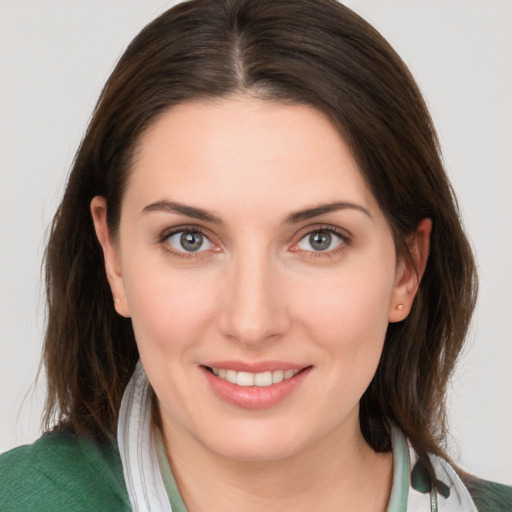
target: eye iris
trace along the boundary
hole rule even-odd
[[[198,250],[201,246],[203,242],[203,237],[201,233],[193,232],[185,232],[181,235],[180,240],[181,246],[187,251],[193,252]]]
[[[331,234],[327,232],[315,232],[310,235],[309,239],[310,243],[314,250],[319,251],[325,250],[330,246],[332,238]]]

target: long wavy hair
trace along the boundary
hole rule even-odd
[[[476,276],[473,255],[462,227],[456,200],[444,170],[436,132],[423,99],[405,64],[380,34],[356,14],[334,0],[191,0],[173,7],[145,27],[126,49],[103,89],[84,138],[75,157],[65,192],[52,224],[45,260],[48,317],[43,357],[48,381],[45,427],[62,424],[102,440],[114,438],[121,397],[139,356],[130,320],[116,314],[89,208],[93,196],[105,196],[108,206],[108,224],[113,234],[118,229],[124,188],[131,169],[133,154],[143,132],[158,116],[179,103],[201,98],[216,98],[242,92],[260,99],[310,105],[327,115],[351,149],[363,175],[391,227],[398,256],[409,260],[407,240],[423,218],[430,218],[433,225],[428,263],[410,314],[404,321],[389,325],[380,364],[360,403],[360,427],[368,443],[377,451],[390,450],[389,423],[398,424],[422,458],[427,452],[444,455],[446,386],[464,342],[476,298]]]

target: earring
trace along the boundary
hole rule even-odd
[[[397,310],[403,310],[404,306],[403,304],[398,304],[396,307]]]

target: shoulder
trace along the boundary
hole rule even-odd
[[[49,510],[53,511],[130,510],[119,454],[114,443],[99,444],[91,439],[76,436],[66,431],[55,431],[45,435],[31,445],[27,445],[16,448],[0,456],[0,512],[20,511],[42,511]]]
[[[457,468],[445,460],[438,457],[431,457],[437,477],[439,478],[435,484],[439,492],[445,496],[449,496],[453,490],[457,496],[457,502],[461,503],[465,503],[464,494],[472,501],[472,510],[476,510],[479,512],[512,512],[512,487],[505,485],[480,479]]]
[[[437,502],[437,510],[441,512],[445,511],[476,512],[512,512],[512,486],[486,481],[469,474],[446,459],[437,455],[429,454],[428,458],[431,465],[430,471],[424,460],[420,458],[410,442],[407,442],[409,478],[408,510],[430,510],[429,505],[432,495]],[[393,448],[394,452],[401,439],[405,443],[406,439],[402,432],[394,429]],[[435,480],[431,478],[433,473]]]
[[[479,512],[508,512],[512,511],[512,486],[505,485],[476,478],[477,477],[469,476],[463,479],[466,486]]]

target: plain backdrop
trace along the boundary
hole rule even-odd
[[[448,397],[451,429],[450,452],[463,467],[480,476],[512,485],[512,40],[512,1],[500,0],[350,0],[345,3],[377,27],[409,65],[425,96],[440,135],[446,162],[478,260],[481,281],[479,303],[466,350],[455,373]],[[35,386],[44,328],[44,299],[40,265],[46,232],[60,197],[70,165],[100,91],[116,60],[137,31],[173,2],[155,0],[0,0],[0,452],[37,438],[44,394],[44,375]]]

